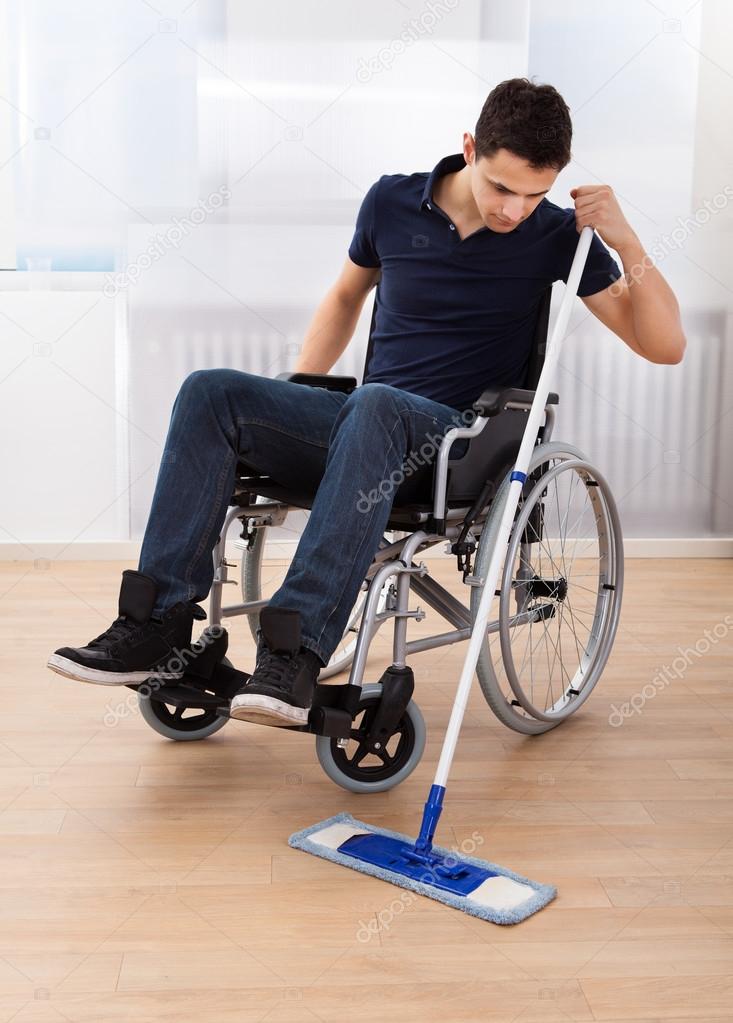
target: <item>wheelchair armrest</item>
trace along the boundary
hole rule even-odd
[[[483,416],[494,417],[507,408],[512,408],[526,410],[530,410],[535,393],[534,389],[506,388],[501,390],[491,389],[485,390],[473,405],[473,409]],[[546,404],[559,404],[559,398],[556,393],[550,391]]]
[[[291,382],[346,393],[351,393],[357,386],[357,378],[328,374],[316,374],[297,372],[284,372],[277,375],[276,379],[287,380]]]

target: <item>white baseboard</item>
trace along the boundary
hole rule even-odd
[[[123,561],[138,562],[141,545],[140,541],[108,541],[67,543],[42,541],[23,543],[0,543],[0,562],[19,561],[25,562],[82,561]],[[703,537],[699,538],[627,538],[624,542],[626,558],[733,558],[733,537]],[[297,540],[288,539],[273,543],[265,554],[278,559],[291,558],[297,545]],[[445,543],[438,543],[431,549],[420,553],[419,559],[446,558]],[[227,545],[227,556],[234,560],[241,554],[232,540]]]

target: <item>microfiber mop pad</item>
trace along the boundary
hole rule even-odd
[[[535,913],[555,898],[557,891],[554,886],[534,882],[508,869],[437,846],[432,846],[432,852],[454,864],[475,869],[466,871],[469,876],[462,881],[442,877],[424,865],[414,867],[414,877],[405,876],[405,861],[400,859],[400,873],[366,859],[356,858],[355,854],[370,856],[370,849],[359,849],[359,836],[375,836],[361,839],[362,843],[379,843],[377,854],[381,860],[392,855],[396,862],[405,850],[414,848],[414,841],[403,834],[363,823],[347,813],[340,813],[291,835],[287,843],[291,846],[384,880],[433,899],[477,917],[499,924],[515,924]],[[421,875],[430,878],[430,884],[420,880]],[[470,888],[465,894],[458,891],[462,886]]]

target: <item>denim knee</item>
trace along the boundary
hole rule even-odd
[[[403,404],[399,390],[387,384],[373,382],[364,384],[354,390],[349,396],[344,406],[355,407],[368,413],[372,414],[384,409],[392,409]]]
[[[214,390],[225,388],[235,383],[240,388],[247,383],[246,377],[256,378],[251,374],[227,368],[215,368],[211,369],[200,369],[192,371],[183,381],[178,392],[198,394],[203,393],[210,393]]]

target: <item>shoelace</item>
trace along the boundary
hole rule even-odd
[[[256,668],[257,674],[266,674],[268,683],[288,693],[292,687],[293,680],[299,666],[295,655],[284,653],[275,653],[264,645],[260,651]]]
[[[111,626],[104,632],[88,643],[86,647],[107,646],[120,641],[128,640],[131,636],[139,627],[137,623],[132,619],[120,615]]]

